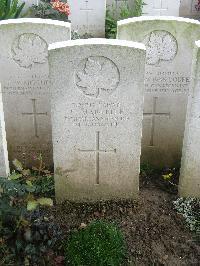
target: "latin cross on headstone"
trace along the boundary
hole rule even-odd
[[[33,123],[35,135],[35,137],[39,138],[38,131],[38,129],[37,116],[46,115],[47,117],[47,112],[43,113],[37,112],[36,107],[36,99],[31,99],[32,103],[32,112],[28,113],[22,113],[22,115],[28,115],[33,117]]]
[[[100,148],[100,133],[98,130],[96,133],[96,149],[94,150],[83,150],[79,149],[80,152],[87,152],[85,153],[91,152],[95,152],[96,154],[96,184],[100,184],[100,175],[99,171],[100,167],[100,159],[99,157],[100,153],[116,153],[116,149],[111,150],[103,149],[105,150],[101,149]]]
[[[144,113],[143,116],[146,117],[150,117],[151,119],[151,133],[150,144],[149,146],[153,147],[154,145],[154,140],[155,124],[155,120],[157,116],[162,116],[170,118],[170,114],[169,112],[167,113],[161,113],[160,111],[160,113],[156,111],[157,107],[157,103],[158,97],[154,97],[153,100],[153,109],[151,113]]]
[[[86,17],[87,29],[89,29],[89,14],[92,10],[93,12],[93,9],[88,7],[89,1],[90,0],[84,0],[84,2],[85,6],[80,8],[80,11],[82,11],[86,13]]]
[[[167,11],[168,9],[169,8],[163,6],[166,5],[166,1],[168,0],[154,0],[154,4],[153,9],[157,11],[159,11],[159,15],[161,16],[162,15],[162,11]]]

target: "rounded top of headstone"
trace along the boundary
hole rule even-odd
[[[197,20],[186,18],[181,17],[167,16],[142,16],[140,17],[129,18],[127,19],[121,20],[117,22],[118,26],[121,26],[138,22],[153,21],[171,21],[190,23],[200,25],[200,22]]]
[[[76,40],[61,42],[57,42],[49,45],[49,50],[54,50],[63,48],[68,47],[76,46],[91,45],[106,45],[121,46],[125,46],[131,48],[140,49],[145,51],[146,49],[144,44],[136,42],[122,40],[97,38],[93,38],[91,39],[84,39]]]
[[[71,23],[62,21],[55,20],[49,19],[33,18],[21,18],[17,19],[11,19],[0,21],[0,27],[4,25],[19,24],[42,24],[53,25],[65,27],[67,28],[71,28]]]

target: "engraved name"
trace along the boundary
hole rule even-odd
[[[93,102],[89,103],[71,103],[71,108],[65,113],[67,113],[65,117],[66,121],[74,126],[83,127],[81,126],[90,127],[102,127],[107,126],[112,127],[116,127],[120,125],[122,123],[126,121],[130,120],[130,115],[124,107],[122,107],[120,103],[112,102],[108,103],[100,102]]]
[[[190,77],[184,76],[184,74],[176,72],[158,72],[157,75],[154,74],[150,72],[146,72],[145,85],[145,91],[148,93],[156,92],[165,93],[183,93],[187,94],[189,89],[190,81]]]

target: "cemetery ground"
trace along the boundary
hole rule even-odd
[[[2,178],[1,185],[3,189],[2,199],[0,208],[1,224],[0,230],[1,234],[0,239],[0,265],[101,265],[199,265],[200,253],[200,241],[198,233],[199,227],[199,201],[193,201],[192,205],[188,202],[185,206],[185,214],[192,230],[196,226],[196,233],[190,231],[183,215],[175,210],[173,202],[176,201],[180,211],[184,207],[177,200],[177,181],[179,173],[176,169],[167,169],[160,171],[142,165],[140,179],[140,191],[138,201],[112,201],[92,203],[74,203],[67,201],[58,205],[54,200],[54,185],[53,176],[43,168],[43,163],[39,159],[38,166],[31,171],[24,168],[18,161],[14,162],[17,170],[11,175],[9,182]],[[100,227],[105,227],[100,234],[94,235],[99,241],[94,238],[98,246],[101,257],[95,260],[89,246],[92,242],[90,238],[83,242],[83,234],[80,238],[76,235],[84,233],[94,223],[100,221]],[[115,258],[115,252],[122,252],[122,260],[109,261],[109,256]],[[73,244],[67,245],[74,234],[77,244],[73,250]],[[87,264],[77,263],[83,253],[87,260]],[[120,241],[113,248],[114,252],[110,250],[110,245],[115,245],[111,240]],[[125,246],[119,250],[121,236],[125,239],[121,242]],[[112,226],[120,231],[112,235]],[[69,254],[74,261],[69,260]],[[102,254],[102,246],[105,249]],[[109,225],[111,230],[108,234]],[[193,210],[189,210],[191,205]]]

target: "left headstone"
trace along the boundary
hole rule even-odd
[[[41,154],[47,167],[53,166],[52,148],[51,127],[49,93],[49,77],[48,54],[48,44],[59,41],[70,40],[70,25],[69,23],[52,20],[34,19],[14,19],[0,22],[0,78],[2,85],[2,89],[7,137],[9,160],[11,161],[16,158],[22,162],[27,167],[33,165],[33,158]]]
[[[56,197],[58,201],[68,200],[81,201],[92,201],[124,198],[124,199],[137,197],[139,188],[138,184],[140,163],[143,97],[144,78],[145,48],[143,44],[123,41],[100,39],[90,39],[54,44],[50,45],[50,54],[49,58],[52,89],[52,118]]]
[[[8,155],[7,147],[6,134],[5,127],[4,114],[2,98],[1,87],[1,83],[0,86],[0,178],[8,176],[10,172],[9,168]]]

